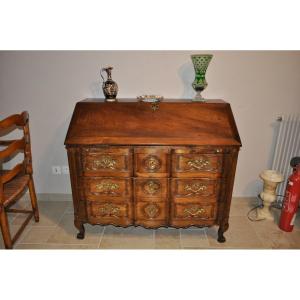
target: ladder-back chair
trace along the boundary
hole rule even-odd
[[[9,140],[0,140],[0,147],[5,147],[4,150],[0,149],[0,224],[5,248],[11,249],[33,216],[37,223],[39,220],[39,214],[32,173],[32,162],[30,138],[29,125],[29,116],[27,112],[22,112],[24,113],[12,115],[4,120],[0,121],[0,137],[6,135],[17,128],[23,129],[23,136],[21,139]],[[24,213],[29,215],[27,217],[16,234],[12,237],[10,233],[8,218],[6,213]],[[25,191],[29,188],[32,210],[10,208],[24,195]],[[11,170],[3,170],[3,163],[8,162],[19,152],[24,152],[24,160],[20,163],[16,164]]]

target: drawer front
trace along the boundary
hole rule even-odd
[[[153,228],[167,225],[168,213],[168,203],[166,202],[137,202],[135,205],[135,224]]]
[[[219,196],[220,186],[220,180],[218,179],[212,180],[214,179],[200,178],[189,178],[183,179],[175,178],[171,180],[171,185],[173,202],[179,203],[194,202],[217,202]]]
[[[221,176],[222,172],[223,154],[200,153],[195,150],[189,149],[175,149],[172,154],[172,177],[203,177],[216,178]]]
[[[164,201],[167,199],[168,187],[168,179],[152,178],[143,179],[139,178],[135,178],[134,181],[134,196],[137,202],[138,201],[140,200],[145,201]]]
[[[134,148],[134,162],[135,176],[140,177],[168,177],[170,172],[169,169],[170,162],[169,161],[169,148],[153,147],[145,147],[141,148]]]
[[[118,201],[121,200],[130,200],[132,196],[132,180],[129,178],[124,178],[102,177],[98,177],[94,178],[88,177],[84,177],[82,180],[83,188],[86,199],[90,201],[104,201],[108,199],[114,199]]]
[[[179,203],[171,203],[171,218],[170,222],[171,226],[180,227],[190,226],[194,225],[201,226],[211,225],[215,222],[217,214],[217,203],[199,203],[187,203],[183,204]]]
[[[133,224],[133,211],[132,204],[128,202],[126,203],[121,202],[119,203],[109,202],[111,201],[103,202],[91,202],[87,201],[87,210],[89,222],[93,224],[110,224],[122,226],[127,226]]]
[[[105,147],[101,148],[82,148],[82,170],[84,176],[113,176],[130,177],[132,174],[132,154],[130,148],[118,147]]]

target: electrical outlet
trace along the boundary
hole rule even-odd
[[[59,166],[52,166],[52,174],[57,175],[61,174],[61,167]]]
[[[67,166],[62,166],[62,174],[69,174],[69,167]]]

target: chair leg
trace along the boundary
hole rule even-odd
[[[0,214],[0,225],[3,238],[4,244],[6,249],[12,249],[13,244],[12,241],[9,229],[9,226],[6,212],[5,212],[4,208],[2,208]]]
[[[39,213],[37,201],[34,185],[33,178],[31,177],[28,184],[29,188],[30,197],[33,211],[34,212],[34,216],[35,222],[39,222]]]

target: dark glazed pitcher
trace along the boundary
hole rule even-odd
[[[102,68],[100,72],[103,82],[102,86],[103,92],[105,96],[105,100],[109,102],[113,102],[116,101],[116,97],[118,92],[118,86],[116,82],[112,80],[111,76],[111,72],[113,68],[114,67],[109,67],[105,68]],[[107,80],[105,81],[103,76],[101,72],[106,71],[107,75]]]

